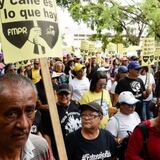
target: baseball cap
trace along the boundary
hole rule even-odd
[[[102,67],[98,68],[97,72],[98,71],[105,71],[103,72],[108,71],[109,71],[109,68]]]
[[[70,94],[71,92],[72,94],[72,88],[69,84],[63,83],[64,84],[60,84],[58,87],[57,91],[58,95],[60,92],[66,92]]]
[[[75,72],[81,71],[80,70],[85,68],[85,66],[79,63],[76,63],[74,69]]]
[[[89,108],[96,111],[96,112],[100,112],[103,116],[103,112],[102,109],[100,105],[94,101],[86,104],[79,105],[81,106],[80,107],[81,112],[84,110]]]
[[[118,101],[120,103],[125,103],[130,105],[137,104],[135,103],[139,102],[139,100],[135,98],[132,92],[128,91],[123,91],[125,92],[121,92],[119,96]]]
[[[118,68],[118,73],[124,73],[128,72],[128,68],[125,66],[123,65]]]
[[[141,66],[138,61],[131,61],[128,66],[128,69],[140,69],[141,67]]]

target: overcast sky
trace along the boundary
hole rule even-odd
[[[60,28],[63,32],[64,29],[65,31],[67,27],[69,31],[70,29],[73,33],[74,29],[75,31],[80,30],[81,30],[81,27],[84,31],[88,32],[88,29],[87,31],[85,25],[81,24],[82,25],[79,25],[73,21],[71,17],[70,18],[69,13],[66,13],[68,12],[61,9],[58,7],[59,23]],[[133,2],[138,3],[144,1],[142,0],[116,0],[119,1],[123,4],[132,4]]]
[[[73,20],[67,11],[63,10],[58,7],[57,12],[58,10],[59,22],[59,26],[62,34],[65,34],[65,38],[67,42],[67,43],[72,44],[74,43],[73,38],[74,38],[74,34],[91,34],[95,32],[88,28],[87,27],[84,23],[83,25],[83,23],[79,24],[73,21]],[[137,3],[143,1],[141,0],[116,0],[118,1],[122,2],[121,3],[126,5],[127,4],[133,4],[131,3],[135,2]]]

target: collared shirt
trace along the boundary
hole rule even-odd
[[[53,159],[50,154],[49,150],[48,145],[44,138],[41,137],[36,135],[30,134],[28,139],[22,151],[21,158],[21,160],[53,160]]]

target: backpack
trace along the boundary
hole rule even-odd
[[[149,136],[148,130],[147,126],[143,123],[141,123],[137,126],[135,127],[138,128],[139,128],[142,134],[143,140],[144,140],[142,150],[141,148],[140,157],[143,158],[145,160],[150,160],[151,159],[148,153],[147,144],[147,143]]]
[[[142,136],[144,141],[143,146],[140,153],[140,157],[145,159],[146,160],[150,160],[147,150],[147,143],[149,135],[148,134],[148,130],[147,126],[143,123],[141,123],[135,127],[138,128],[139,128],[142,133]],[[117,156],[119,159],[120,160],[124,160],[125,158],[125,154],[128,144],[130,137],[132,133],[131,132],[127,132],[128,134],[128,136],[124,138],[121,144],[117,145]],[[117,117],[116,119],[119,124]]]

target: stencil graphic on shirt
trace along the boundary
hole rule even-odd
[[[135,92],[137,93],[141,91],[140,90],[141,86],[139,82],[135,81],[134,81],[130,83],[131,89]]]
[[[67,134],[72,132],[80,128],[81,126],[81,122],[79,118],[75,118],[74,115],[72,115],[68,117],[68,120],[65,126],[66,132]]]

